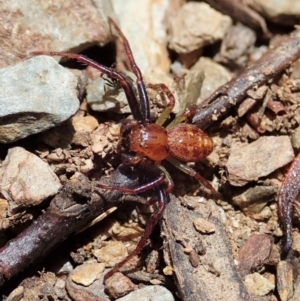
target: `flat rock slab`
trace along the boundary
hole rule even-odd
[[[61,183],[56,175],[52,170],[49,165],[38,157],[20,147],[16,147],[9,150],[8,154],[0,169],[0,192],[8,201],[10,210],[21,207],[23,208],[37,205],[47,198],[56,194],[61,187]]]
[[[1,47],[0,60],[0,67],[4,67],[9,65],[14,64],[27,57],[30,52],[37,50],[50,51],[69,51],[76,52],[81,51],[93,44],[100,44],[102,45],[113,39],[107,20],[107,16],[115,18],[110,1],[104,0],[86,0],[82,1],[62,0],[54,1],[24,0],[22,1],[0,1],[0,17],[1,21],[0,26]]]
[[[77,95],[77,81],[76,76],[69,71],[58,64],[53,58],[45,56],[37,56],[11,67],[4,68],[0,70],[0,88],[1,92],[0,99],[0,143],[10,143],[28,136],[34,134],[44,131],[61,123],[76,113],[79,108],[79,101]]]
[[[227,163],[228,177],[231,184],[235,186],[242,186],[251,181],[253,181],[268,175],[278,169],[291,162],[294,158],[294,154],[291,142],[288,136],[266,136],[246,145],[236,144],[232,144],[229,158]]]

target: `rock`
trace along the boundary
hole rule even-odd
[[[9,150],[7,156],[0,169],[0,192],[9,202],[9,206],[10,210],[16,209],[20,207],[24,207],[35,206],[39,204],[44,200],[56,194],[61,186],[59,179],[54,173],[48,164],[47,164],[39,158],[31,153],[20,147],[16,147]]]
[[[265,176],[291,162],[294,158],[294,154],[289,136],[264,136],[249,144],[232,143],[229,157],[227,162],[228,178],[231,184],[235,186],[242,186],[251,181],[253,181]]]
[[[101,249],[97,249],[92,251],[94,256],[96,257],[99,262],[104,262],[109,266],[111,267],[118,263],[125,258],[128,254],[126,249],[123,243],[122,242],[114,241],[109,241],[106,246],[102,247]]]
[[[237,23],[230,28],[222,42],[220,52],[213,59],[219,63],[228,65],[234,68],[242,68],[246,66],[250,52],[253,50],[256,39],[256,35],[254,31],[248,27],[240,23]],[[242,39],[243,43],[240,43]]]
[[[96,129],[99,124],[96,118],[92,116],[75,116],[71,119],[71,123],[75,131],[73,136],[72,139],[72,143],[85,147],[86,147],[91,144],[92,144],[92,137],[91,133]]]
[[[142,301],[173,301],[175,300],[171,292],[164,287],[156,285],[152,285],[154,286],[150,286],[144,287],[140,289],[129,294],[128,295],[118,299],[118,301],[133,301],[137,300]]]
[[[79,107],[79,102],[77,96],[77,91],[76,87],[77,83],[76,77],[69,71],[58,64],[53,58],[45,56],[38,56],[13,66],[1,69],[0,72],[0,87],[1,91],[0,102],[0,116],[1,120],[0,127],[0,143],[10,143],[34,134],[44,131],[61,123],[76,113]]]
[[[6,199],[0,198],[0,219],[3,218],[5,218],[7,215],[8,203]]]
[[[203,57],[201,57],[195,64],[195,65],[190,69],[194,71],[197,70],[201,70],[204,74],[204,78],[201,90],[201,92],[200,96],[202,100],[207,98],[208,97],[218,88],[230,80],[232,76],[228,70],[219,64],[215,62],[209,58]]]
[[[275,289],[275,285],[273,284],[267,279],[258,273],[252,273],[254,274],[250,274],[245,277],[245,285],[247,289],[251,295],[260,296],[262,296],[266,295],[271,291]]]
[[[87,101],[92,110],[101,112],[112,111],[121,114],[131,113],[125,93],[123,89],[118,86],[112,87],[108,85],[106,81],[102,78],[98,78],[90,82],[87,87]]]
[[[300,4],[298,1],[290,0],[281,1],[275,0],[251,0],[246,3],[257,11],[264,17],[268,19],[269,21],[285,25],[293,25],[298,22],[299,22],[300,18]]]
[[[176,104],[173,111],[173,112],[177,114],[183,114],[186,110],[186,109],[192,105],[196,104],[198,100],[202,96],[203,87],[207,87],[208,86],[204,86],[204,83],[206,78],[205,71],[201,69],[197,70],[196,68],[188,71],[184,78],[184,87],[182,87],[181,91],[182,97],[179,97],[179,107],[176,112]]]
[[[300,233],[296,231],[294,231],[292,232],[293,242],[292,247],[294,251],[298,253],[299,255],[300,253]]]
[[[58,278],[54,286],[54,292],[55,294],[58,298],[63,300],[66,299],[66,293],[67,295],[66,288],[66,282],[62,279]]]
[[[37,50],[50,51],[67,51],[78,52],[94,44],[99,44],[103,45],[112,39],[112,37],[107,20],[107,15],[115,19],[110,1],[102,0],[89,1],[82,3],[79,2],[75,3],[70,0],[55,2],[49,1],[26,0],[19,2],[0,2],[0,15],[1,21],[0,30],[1,42],[0,67],[7,66],[18,62],[28,56],[30,52]],[[19,77],[19,79],[24,79],[24,77]]]
[[[52,265],[51,270],[53,272],[57,275],[63,275],[70,274],[73,270],[74,269],[72,264],[69,260],[65,258],[61,258],[61,259],[54,261],[56,262]]]
[[[265,221],[269,219],[273,216],[272,212],[269,206],[267,206],[263,208],[260,213],[254,214],[252,215],[253,219],[257,220],[258,221]]]
[[[111,296],[116,299],[121,297],[136,289],[136,286],[130,279],[119,272],[116,272],[109,278],[105,281],[105,289],[108,293]],[[138,300],[140,300],[139,297]]]
[[[66,283],[66,289],[68,293],[68,296],[70,296],[72,300],[77,301],[97,301],[101,300],[105,301],[109,301],[106,294],[104,292],[103,277],[100,279],[95,280],[92,284],[86,287],[75,283],[71,280],[71,277],[69,277],[67,282]],[[62,300],[70,300],[66,298]]]
[[[100,263],[94,262],[92,263],[86,263],[75,268],[71,275],[71,278],[75,283],[87,286],[91,285],[96,279],[100,279],[105,269],[105,263]]]
[[[277,278],[277,290],[281,301],[286,301],[290,299],[293,295],[293,268],[292,264],[286,261],[281,261],[277,266],[277,274],[276,272]]]
[[[120,27],[130,44],[135,59],[143,74],[154,69],[159,69],[163,71],[168,71],[170,66],[170,61],[166,46],[167,42],[166,36],[165,19],[166,15],[174,4],[174,0],[162,0],[164,1],[146,0],[141,1],[131,0],[121,1],[115,0],[111,0],[115,12],[118,17]]]
[[[230,17],[223,15],[209,6],[207,3],[189,2],[181,7],[177,12],[170,14],[168,19],[169,23],[169,48],[181,54],[184,53],[189,53],[202,48],[207,45],[212,44],[219,40],[222,40],[232,24]]]
[[[260,213],[265,206],[271,201],[275,198],[278,189],[274,186],[256,186],[251,188],[250,188],[241,194],[236,196],[232,199],[233,203],[239,207],[246,215],[254,217],[252,216],[256,214]]]
[[[292,134],[291,139],[292,144],[293,148],[296,148],[294,149],[299,150],[300,148],[300,127],[299,127],[297,128],[296,128]]]
[[[116,149],[120,136],[120,125],[115,123],[101,123],[98,127],[92,134],[92,150],[94,153],[98,153],[100,155],[104,158],[110,150]]]
[[[7,298],[6,301],[19,301],[23,298],[24,294],[24,288],[23,286],[19,286],[11,292]]]
[[[267,262],[269,257],[271,253],[273,242],[271,236],[264,234],[252,234],[246,241],[243,246],[239,250],[238,258],[239,264],[239,271],[242,277],[243,277],[251,273],[251,271]]]
[[[198,219],[194,220],[194,226],[196,230],[202,233],[209,234],[214,233],[215,231],[215,225],[211,222],[203,218],[196,218]]]

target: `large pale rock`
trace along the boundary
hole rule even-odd
[[[154,69],[159,69],[165,71],[169,71],[170,62],[166,47],[167,42],[166,33],[165,18],[169,10],[178,0],[163,0],[159,1],[153,0],[145,0],[141,1],[131,0],[122,1],[116,0],[112,0],[113,8],[117,15],[121,29],[128,40],[133,52],[136,61],[142,72],[145,73]]]
[[[68,51],[77,52],[82,50],[88,47],[92,44],[106,44],[112,37],[107,20],[107,16],[115,17],[109,0],[85,0],[81,1],[63,0],[52,1],[48,0],[23,0],[21,1],[0,1],[0,37],[1,42],[0,67],[2,67],[16,63],[28,56],[31,51],[38,50]]]
[[[79,108],[79,101],[77,97],[77,79],[72,73],[58,64],[53,58],[45,56],[37,56],[11,67],[4,68],[0,70],[0,143],[9,143],[43,131],[61,123],[76,113]]]

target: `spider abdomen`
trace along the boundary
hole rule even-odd
[[[181,161],[186,162],[196,162],[200,160],[205,157],[212,152],[213,148],[213,142],[211,138],[205,133],[196,126],[189,124],[180,124],[175,127],[171,128],[168,132],[168,145],[169,153],[176,158]]]

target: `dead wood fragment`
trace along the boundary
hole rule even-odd
[[[257,88],[268,81],[288,67],[296,60],[300,57],[300,29],[297,29],[285,40],[281,44],[275,48],[271,49],[250,67],[245,69],[237,78],[233,79],[218,89],[208,98],[198,106],[191,109],[193,112],[192,122],[196,124],[199,128],[204,129],[210,126],[214,122],[227,115],[230,109],[240,103],[246,97],[248,89]]]
[[[52,200],[48,209],[26,229],[0,249],[0,287],[8,280],[45,255],[56,245],[64,240],[71,234],[79,230],[86,224],[108,209],[123,201],[142,201],[142,197],[137,196],[127,195],[115,190],[102,190],[96,187],[97,182],[91,182],[85,176],[81,175],[67,183]],[[139,177],[138,173],[124,166],[120,166],[108,181],[110,185],[114,184],[129,188],[136,187],[139,183]]]
[[[200,212],[189,210],[181,205],[178,199],[172,198],[166,209],[163,220],[163,232],[166,237],[166,245],[165,256],[170,256],[175,274],[175,279],[182,300],[196,301],[201,300],[222,300],[235,301],[239,300],[243,301],[252,300],[246,289],[234,263],[229,242],[222,223],[219,218],[217,208],[213,201],[210,205],[215,208],[208,220],[216,225],[216,230],[214,234],[207,235],[197,232],[193,223],[196,219],[205,217]],[[184,253],[184,249],[183,245],[186,243],[193,247],[199,239],[206,246],[206,253],[199,256],[200,258],[200,264],[195,268],[191,265],[188,255]]]

